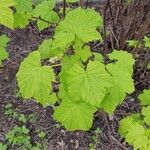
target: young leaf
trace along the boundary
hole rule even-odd
[[[95,60],[99,61],[103,63],[104,61],[104,56],[103,58],[102,54],[94,52],[92,53],[94,56],[94,60]]]
[[[30,15],[29,15],[24,12],[19,12],[21,13],[15,13],[14,16],[14,28],[25,28],[29,23]]]
[[[150,90],[144,90],[143,93],[138,96],[138,98],[140,101],[142,105],[150,105]]]
[[[26,58],[24,60],[21,64],[19,71],[17,74],[17,79],[20,90],[21,93],[24,98],[34,98],[40,103],[44,105],[46,105],[51,102],[50,97],[51,99],[50,93],[52,90],[50,83],[55,80],[55,76],[51,67],[47,66],[41,66],[41,59],[40,54],[38,51],[34,51]]]
[[[96,30],[98,27],[102,26],[102,19],[100,15],[93,10],[91,9],[86,9],[78,8],[71,11],[68,13],[67,14],[64,20],[58,24],[56,31],[56,35],[55,40],[58,41],[57,38],[58,38],[60,42],[64,40],[65,35],[69,35],[67,36],[65,36],[69,39],[72,39],[67,42],[65,42],[66,46],[74,41],[75,41],[75,37],[82,40],[84,43],[89,42],[95,40],[101,40],[101,36],[100,35]],[[60,44],[58,43],[58,45],[62,45]]]
[[[136,123],[136,122],[132,116],[129,116],[125,118],[120,121],[119,133],[124,137],[126,137],[126,135],[127,135],[129,131],[129,127],[131,127],[135,125]]]
[[[116,86],[114,82],[114,85],[111,87],[107,89],[107,93],[104,98],[102,102],[101,103],[102,107],[104,110],[105,111],[109,114],[112,114],[115,110],[117,106],[117,105],[121,104],[124,99],[126,96],[126,92],[123,91],[119,88],[118,88],[117,84]]]
[[[150,37],[145,36],[144,39],[144,44],[146,48],[150,48]]]
[[[140,42],[137,40],[129,40],[127,41],[129,46],[136,48],[139,47]]]
[[[135,62],[135,60],[134,60],[132,55],[129,53],[125,51],[121,50],[119,51],[115,50],[107,56],[109,56],[109,59],[114,60],[116,60],[119,65],[118,67],[125,68],[123,69],[131,73],[132,75],[133,71],[133,66]]]
[[[69,95],[76,101],[78,101],[82,98],[84,101],[89,103],[94,106],[97,106],[97,108],[104,97],[106,93],[106,87],[110,87],[112,85],[109,83],[110,77],[106,70],[105,71],[105,66],[101,62],[95,61],[92,62],[89,62],[87,67],[86,70],[85,70],[77,64],[73,65],[71,69],[69,70],[67,74],[68,74],[67,80],[68,88]]]
[[[108,71],[111,74],[112,80],[111,79],[112,85],[113,86],[107,89],[107,93],[104,98],[101,104],[103,109],[107,112],[107,113],[112,114],[118,104],[119,105],[123,101],[126,95],[126,93],[130,94],[131,93],[134,91],[134,83],[132,78],[132,74],[134,61],[131,55],[126,52],[122,51],[115,51],[108,55],[111,60],[115,60],[118,62],[109,64],[106,67]],[[125,60],[128,59],[128,61],[126,64]]]
[[[5,25],[5,26],[10,28],[13,29],[14,19],[12,10],[9,8],[15,5],[15,2],[12,0],[0,0],[0,24]]]
[[[52,48],[52,39],[46,39],[46,41],[45,39],[39,47],[38,46],[38,51],[39,51],[42,59],[46,59],[51,57],[52,56],[52,52],[50,51],[52,51],[51,46]]]
[[[108,64],[106,67],[108,71],[112,76],[112,82],[116,85],[117,85],[119,89],[129,94],[130,94],[135,90],[134,83],[132,77],[132,75],[126,70],[124,70],[123,66],[122,68],[122,63],[119,63],[115,64]]]
[[[147,147],[148,143],[149,143],[148,138],[145,134],[145,130],[143,126],[137,123],[133,126],[134,125],[130,126],[128,134],[126,136],[126,140],[128,143],[133,145],[135,150],[142,148],[140,149]]]
[[[62,102],[60,106],[56,107],[54,111],[54,119],[55,119],[61,123],[61,124],[65,126],[66,129],[70,131],[81,130],[86,131],[90,129],[92,125],[93,121],[93,113],[97,112],[96,111],[96,108],[91,106],[88,104],[84,102],[82,102],[76,103],[69,100],[66,100]]]
[[[15,7],[17,12],[17,13],[26,12],[31,12],[32,10],[32,0],[14,0],[16,3]]]
[[[92,56],[91,52],[88,46],[86,46],[82,49],[80,49],[76,50],[75,55],[77,58],[77,59],[81,59],[81,61],[86,62],[88,58]]]
[[[2,65],[2,61],[8,58],[8,52],[5,50],[8,42],[9,40],[9,38],[5,35],[1,35],[0,38],[0,67]]]
[[[150,126],[150,106],[146,106],[148,107],[143,107],[142,112],[143,117],[144,115],[144,122],[148,125]]]
[[[48,22],[46,22],[41,20],[37,20],[37,24],[39,29],[42,30],[45,28],[47,28],[50,24],[51,23],[56,23],[59,19],[58,15],[57,13],[53,11],[54,6],[55,8],[56,1],[54,0],[46,0],[36,6],[35,9],[34,8],[32,15],[33,13],[33,17],[40,17],[45,20]]]

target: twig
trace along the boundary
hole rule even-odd
[[[129,150],[127,148],[116,139],[112,136],[111,135],[111,139],[115,142],[118,144],[116,145],[118,145],[124,150]]]
[[[104,54],[107,54],[105,53],[107,49],[107,44],[106,31],[106,16],[108,5],[108,1],[110,0],[108,0],[104,7],[104,10],[103,15],[104,13],[103,17],[104,15],[103,20],[104,20],[103,23],[104,28],[103,32],[104,46]]]
[[[66,11],[66,0],[63,0],[63,15],[65,19]]]

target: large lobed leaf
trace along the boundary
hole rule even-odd
[[[134,87],[134,80],[133,82],[132,76],[134,60],[132,57],[132,55],[124,51],[116,51],[116,50],[109,54],[109,58],[116,61],[115,63],[111,63],[106,66],[107,69],[111,76],[112,87],[111,87],[107,89],[107,93],[104,98],[101,104],[103,109],[108,113],[111,114],[113,113],[117,105],[121,104],[125,97],[127,93],[129,94],[133,92],[135,88]]]
[[[80,65],[76,64],[74,64],[67,74],[68,74],[67,80],[68,90],[69,95],[75,100],[73,101],[79,101],[82,97],[83,101],[84,101],[89,103],[94,106],[99,106],[101,101],[102,101],[106,93],[106,87],[110,87],[111,86],[110,82],[109,84],[110,76],[105,69],[105,66],[100,62],[96,61],[92,61],[88,63],[86,70],[83,69]]]
[[[89,42],[95,40],[101,40],[101,38],[100,34],[95,30],[99,27],[102,26],[102,19],[100,15],[95,11],[92,9],[86,9],[78,8],[73,10],[68,13],[67,14],[64,20],[60,22],[56,29],[55,38],[56,43],[55,41],[54,47],[57,45],[62,45],[58,43],[60,42],[67,46],[66,47],[72,42],[75,41],[75,38],[81,39],[84,43]],[[66,41],[66,37],[71,40]]]
[[[68,100],[64,101],[63,101],[60,106],[55,109],[54,115],[54,119],[55,119],[65,126],[66,129],[70,131],[81,130],[86,131],[90,129],[92,125],[93,121],[93,113],[97,112],[96,111],[96,108],[91,106],[88,104],[84,102],[75,103],[75,102]]]
[[[17,79],[20,90],[21,93],[24,98],[34,98],[40,103],[44,105],[51,104],[51,98],[50,94],[52,90],[52,87],[50,86],[51,82],[55,80],[55,76],[51,67],[47,66],[41,66],[41,60],[40,53],[37,51],[33,51],[35,52],[30,53],[28,57],[24,59],[24,60],[21,64],[19,71],[17,74]]]

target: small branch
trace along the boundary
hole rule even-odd
[[[63,0],[63,15],[65,19],[66,11],[66,4],[67,6],[66,0]]]
[[[86,7],[84,8],[87,8],[89,3],[89,0],[86,0]]]
[[[120,146],[123,150],[129,150],[127,148],[116,139],[112,136],[111,135],[111,139],[115,142],[116,142],[116,144]]]
[[[108,3],[108,0],[104,7],[103,18],[104,21],[103,22],[104,29],[103,32],[104,46],[104,54],[107,54],[105,53],[107,49],[107,42],[106,29],[106,15],[109,1]]]

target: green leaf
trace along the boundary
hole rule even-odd
[[[109,64],[106,67],[108,71],[111,75],[112,79],[111,78],[112,85],[113,86],[107,89],[107,93],[104,98],[101,104],[103,109],[107,112],[107,113],[112,114],[116,108],[117,105],[121,104],[125,97],[127,93],[129,94],[133,92],[135,90],[134,85],[134,83],[132,77],[132,73],[134,61],[131,55],[126,52],[120,51],[114,51],[113,53],[109,54],[109,58],[112,60],[116,60],[118,62]],[[126,64],[125,59],[128,59],[128,61]]]
[[[8,41],[9,43],[9,38],[4,34],[0,36],[0,47],[2,48],[6,48],[7,46]]]
[[[92,53],[94,56],[94,60],[95,60],[99,61],[103,63],[104,61],[104,56],[103,58],[102,54],[94,52]]]
[[[7,150],[7,145],[5,145],[2,143],[0,143],[0,150]]]
[[[123,89],[118,88],[118,86],[114,84],[113,86],[107,89],[107,93],[104,98],[101,104],[103,109],[109,114],[112,114],[115,110],[117,106],[117,105],[121,104],[125,97],[126,97],[126,93],[123,91],[121,90]]]
[[[119,51],[115,50],[107,56],[109,56],[109,59],[118,61],[115,63],[119,63],[118,67],[119,67],[123,68],[121,67],[125,68],[123,69],[131,73],[132,75],[133,71],[133,66],[135,62],[136,61],[132,58],[134,57],[129,53],[125,51],[121,50]]]
[[[69,3],[74,3],[80,1],[78,0],[65,0]]]
[[[146,48],[150,48],[150,38],[146,36],[144,38],[144,44]]]
[[[150,106],[146,106],[148,107],[143,107],[142,112],[143,117],[144,115],[144,122],[148,125],[150,126]]]
[[[52,23],[54,23],[58,22],[59,18],[57,13],[53,11],[54,6],[55,8],[56,1],[54,0],[46,0],[36,6],[32,13],[33,17],[39,17],[47,21],[48,22],[43,21],[39,19],[37,20],[37,24],[39,29],[42,30],[48,27],[50,27],[48,26]]]
[[[42,59],[46,59],[51,57],[52,56],[52,52],[50,51],[52,51],[51,46],[52,48],[52,39],[46,39],[46,41],[45,39],[39,47],[38,46],[38,51],[39,51]]]
[[[150,90],[144,90],[143,93],[138,96],[138,98],[140,101],[142,105],[150,105]]]
[[[139,47],[140,43],[138,40],[129,40],[127,41],[129,46],[136,48]]]
[[[2,61],[8,58],[8,52],[5,50],[8,42],[9,40],[9,38],[5,35],[1,35],[0,38],[0,67],[2,65]]]
[[[24,12],[20,12],[22,13],[15,13],[14,16],[14,28],[25,28],[29,23],[30,15],[29,15]]]
[[[66,100],[62,102],[61,105],[56,108],[55,107],[54,114],[54,119],[55,119],[65,126],[66,129],[70,131],[81,130],[85,131],[89,130],[92,126],[93,120],[93,113],[97,112],[96,111],[96,108],[91,106],[88,104],[84,102],[78,103],[73,102],[69,100]]]
[[[84,62],[86,62],[88,58],[92,56],[91,52],[88,46],[86,46],[82,49],[80,49],[76,50],[75,55],[78,59],[80,59]]]
[[[123,68],[122,69],[122,64],[120,63],[116,63],[118,64],[108,64],[106,67],[108,71],[112,76],[112,82],[117,86],[118,86],[119,89],[129,94],[130,94],[135,90],[134,83],[132,77],[133,76],[129,73],[131,72],[129,72]]]
[[[64,20],[60,22],[56,29],[56,35],[55,40],[60,39],[59,41],[64,41],[65,34],[66,35],[67,35],[66,37],[71,40],[65,42],[67,48],[68,45],[73,42],[77,38],[81,40],[86,43],[95,40],[101,40],[101,36],[100,36],[99,32],[96,31],[97,28],[102,26],[102,17],[96,12],[92,9],[86,9],[78,8],[73,10],[68,13],[67,14]]]
[[[62,66],[61,71],[59,75],[60,79],[60,83],[61,83],[59,87],[59,94],[58,94],[60,98],[66,98],[64,97],[68,96],[68,89],[67,84],[68,72],[72,66],[75,64],[79,64],[77,65],[82,66],[82,63],[79,61],[78,60],[75,56],[65,56],[62,61],[61,64],[62,62]]]
[[[137,123],[133,126],[134,125],[130,126],[128,134],[126,136],[126,140],[128,143],[133,145],[134,147],[134,149],[138,149],[146,147],[148,143],[148,138],[145,134],[145,130],[143,126]]]
[[[5,26],[10,28],[13,29],[13,27],[14,19],[12,10],[9,8],[15,5],[15,2],[12,0],[1,0],[0,3],[0,24],[5,25]]]
[[[120,121],[119,133],[124,137],[126,137],[126,135],[127,135],[129,131],[129,127],[131,127],[135,125],[136,124],[136,120],[131,116],[129,116],[125,118]]]
[[[57,33],[55,34],[54,39],[52,46],[52,48],[55,52],[55,50],[59,52],[60,53],[61,53],[66,49],[64,48],[68,48],[75,38],[75,35],[72,33],[71,32],[69,33],[65,32],[67,33],[63,32],[59,32],[59,34]],[[57,56],[57,53],[56,54]]]
[[[28,57],[24,59],[24,60],[21,64],[19,71],[17,74],[17,79],[20,90],[21,93],[24,98],[34,98],[40,103],[44,105],[46,105],[51,102],[51,98],[50,93],[52,91],[52,87],[50,85],[51,82],[55,80],[55,76],[51,67],[47,66],[41,66],[41,60],[40,53],[37,51],[33,51],[35,52],[30,53]]]
[[[32,10],[32,0],[14,0],[16,3],[15,7],[17,12],[17,13],[26,12],[31,12]]]
[[[104,97],[106,93],[106,87],[110,87],[112,85],[110,84],[109,83],[110,77],[106,70],[105,71],[105,66],[101,62],[95,61],[88,63],[86,70],[83,69],[80,65],[76,64],[74,64],[70,70],[68,72],[67,82],[68,86],[68,90],[69,94],[74,100],[74,101],[78,101],[82,98],[84,101],[89,103],[94,106],[99,106],[100,103]]]
[[[62,49],[59,47],[55,47],[55,49],[52,45],[54,44],[54,40],[53,42],[52,39],[47,39],[43,41],[42,44],[38,47],[38,51],[40,52],[42,60],[43,59],[47,59],[48,58],[54,57],[58,56],[56,57],[61,58],[62,57],[64,52],[63,49],[62,47]]]

